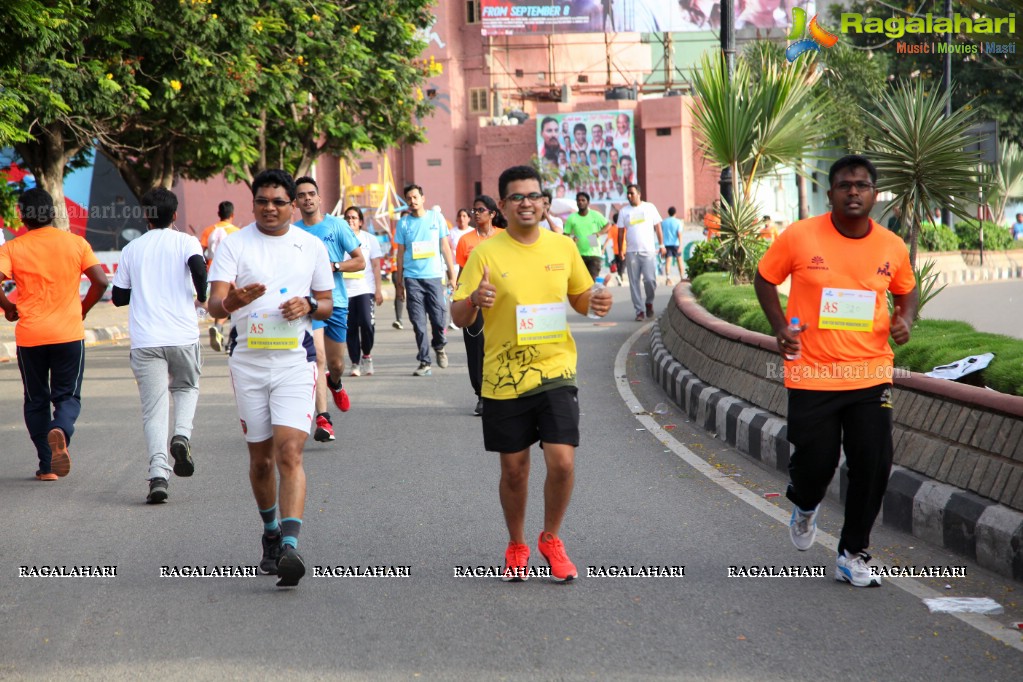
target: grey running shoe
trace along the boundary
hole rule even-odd
[[[149,492],[147,496],[147,504],[157,504],[165,502],[168,497],[168,482],[166,478],[159,477],[150,480]]]
[[[401,321],[399,320],[395,320],[392,324],[392,328],[399,330],[403,329],[403,325]]]
[[[305,566],[304,561],[295,548],[288,545],[282,545],[280,555],[276,569],[278,577],[277,587],[292,587],[296,586],[305,573]]]
[[[282,550],[282,533],[268,536],[265,532],[261,537],[262,548],[263,554],[258,569],[261,574],[268,575],[273,575],[277,573],[277,564],[280,558]]]
[[[368,356],[364,356],[361,361],[362,373],[367,376],[370,376],[374,374],[374,366],[372,357]]]
[[[801,551],[806,551],[813,545],[815,538],[817,529],[816,520],[819,506],[811,511],[805,511],[796,506],[794,506],[790,522],[790,538],[795,547]]]
[[[426,363],[420,363],[419,367],[415,370],[412,375],[421,377],[426,376],[432,376],[432,369],[430,364]]]
[[[474,411],[474,416],[482,416],[483,410],[483,406],[482,399],[478,398]]]
[[[193,475],[194,471],[194,462],[191,456],[189,439],[182,435],[175,435],[172,439],[170,445],[170,452],[175,462],[173,469],[175,475],[181,477],[189,477]]]
[[[435,351],[438,364],[441,369],[446,369],[449,363],[447,354],[444,348],[440,348]]]

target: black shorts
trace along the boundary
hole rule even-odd
[[[579,409],[576,386],[564,386],[525,397],[502,400],[483,398],[482,423],[485,449],[492,452],[511,453],[522,451],[538,441],[546,443],[579,446]]]
[[[665,245],[666,254],[665,258],[673,257],[677,259],[680,257],[679,252],[679,246],[675,245]]]

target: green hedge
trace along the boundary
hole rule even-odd
[[[996,356],[983,374],[985,384],[995,390],[1008,394],[1023,395],[1023,340],[1002,335],[979,332],[967,323],[959,321],[925,319],[915,323],[910,342],[900,347],[889,340],[895,352],[894,365],[922,373],[930,371],[933,367],[947,364],[971,355],[992,352]],[[707,273],[692,281],[692,291],[699,302],[713,315],[741,327],[773,336],[773,332],[759,305],[752,285],[734,286],[728,284],[726,273]],[[782,295],[782,308],[786,307],[787,299]]]
[[[984,249],[989,250],[1008,250],[1014,246],[1009,228],[987,221],[983,221],[984,235]],[[980,233],[979,221],[975,220],[956,221],[955,229],[959,242],[959,248],[965,250],[978,250],[980,246]]]
[[[918,242],[919,249],[922,251],[935,251],[940,252],[960,250],[959,244],[959,240],[956,234],[942,225],[938,225],[928,222],[921,223]]]

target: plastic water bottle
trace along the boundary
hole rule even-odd
[[[198,322],[205,322],[209,317],[208,309],[201,304],[197,304],[195,309]]]
[[[302,318],[300,317],[295,319],[286,321],[290,327],[296,327],[302,324]],[[283,297],[287,298],[288,289],[286,287],[280,289],[280,293]]]
[[[604,277],[597,277],[593,286],[591,289],[591,301],[587,317],[591,319],[601,319],[601,317],[594,312],[592,305],[592,296],[605,290],[604,281]]]
[[[794,316],[790,321],[788,328],[789,332],[794,335],[799,335],[801,331],[800,319]],[[800,352],[795,352],[784,353],[785,360],[793,361],[800,358]]]

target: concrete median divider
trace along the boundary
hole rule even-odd
[[[1001,575],[1023,581],[1023,398],[903,371],[894,377],[895,459],[882,511],[883,523],[958,553]],[[726,323],[708,313],[694,299],[687,284],[679,284],[652,332],[651,355],[654,378],[693,422],[766,466],[786,473],[791,449],[786,430],[787,393],[779,372],[770,370],[781,365],[774,338]],[[843,501],[848,481],[843,455],[839,475],[833,479],[828,495]]]

